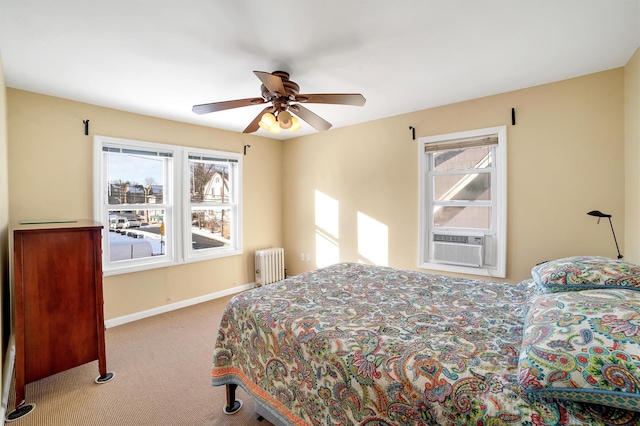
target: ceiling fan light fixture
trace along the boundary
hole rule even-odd
[[[284,110],[286,111],[281,111],[278,115],[277,119],[279,126],[283,129],[290,129],[292,125],[292,117],[291,115],[288,111]]]
[[[257,123],[261,128],[273,134],[279,134],[282,129],[289,129],[292,133],[300,128],[300,123],[298,119],[286,111],[279,112],[277,117],[272,113],[267,113],[263,114],[261,120]]]
[[[275,126],[277,126],[277,124],[275,116],[271,113],[267,113],[263,114],[261,119],[259,123],[258,123],[260,127],[266,130],[271,132],[271,128]]]
[[[292,116],[291,120],[292,124],[289,130],[290,130],[291,133],[293,133],[301,128],[300,122],[297,117],[293,116]]]

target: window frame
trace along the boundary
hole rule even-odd
[[[419,179],[419,209],[418,268],[466,274],[506,278],[507,187],[507,144],[506,125],[424,137],[418,139]],[[425,152],[425,145],[430,144],[443,144],[451,141],[470,138],[475,138],[497,135],[497,144],[494,149],[493,167],[485,170],[478,169],[478,173],[491,173],[491,201],[464,201],[443,203],[438,201],[434,201],[434,190],[431,178],[434,174],[431,169],[433,152]],[[458,234],[475,234],[482,233],[485,237],[485,249],[490,251],[489,257],[495,256],[494,264],[477,267],[439,263],[433,260],[433,236],[434,230],[445,233]],[[434,227],[434,206],[443,204],[460,205],[474,205],[481,206],[488,205],[492,206],[491,229],[447,227]],[[469,174],[469,169],[447,172],[451,174]]]
[[[232,224],[230,240],[230,246],[225,247],[202,249],[193,249],[191,242],[191,214],[193,206],[198,203],[191,202],[190,191],[185,189],[183,200],[185,208],[184,214],[189,220],[185,220],[183,244],[185,248],[185,262],[211,259],[233,255],[242,254],[242,250],[238,251],[237,247],[241,247],[242,241],[242,215],[241,202],[242,198],[241,187],[241,166],[242,156],[238,154],[218,151],[189,148],[184,154],[185,188],[190,188],[190,162],[195,156],[210,160],[216,158],[221,163],[226,161],[229,166],[229,183],[230,199],[228,203],[205,202],[199,203],[199,207],[212,209],[228,207],[232,213]]]
[[[141,271],[242,254],[242,155],[238,153],[160,143],[94,135],[94,192],[93,197],[94,219],[103,224],[107,235],[103,235],[102,243],[103,251],[103,274],[107,276]],[[158,209],[158,204],[109,204],[106,189],[109,185],[106,166],[103,161],[103,146],[143,150],[170,152],[172,160],[168,162],[165,179],[167,187],[163,189],[163,205],[165,210],[165,218],[164,225],[165,255],[146,257],[122,261],[109,261],[109,210],[135,210]],[[210,157],[233,160],[234,180],[232,192],[234,200],[232,237],[230,246],[201,249],[194,252],[191,248],[190,174],[189,163],[189,153]]]

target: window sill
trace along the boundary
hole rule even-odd
[[[172,260],[170,261],[157,262],[149,263],[141,263],[133,265],[129,265],[117,267],[113,267],[103,270],[103,276],[110,276],[143,271],[154,269],[167,267],[174,266],[178,265],[178,262]]]
[[[418,264],[418,268],[445,272],[449,272],[472,275],[485,276],[492,278],[505,278],[507,273],[502,272],[495,268],[485,267],[472,267],[439,263],[426,262]]]

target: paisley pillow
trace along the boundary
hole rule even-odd
[[[595,289],[586,291],[543,294],[533,297],[525,318],[524,336],[518,364],[518,381],[527,393],[549,398],[598,404],[640,412],[640,292],[623,289],[613,289],[605,290]]]
[[[542,292],[550,293],[564,291],[570,291],[594,288],[610,288],[611,286],[635,290],[640,290],[640,267],[624,261],[595,256],[580,256],[560,259],[543,263],[532,268],[531,272],[534,279]]]

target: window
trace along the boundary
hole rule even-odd
[[[105,275],[130,272],[238,254],[242,254],[241,235],[241,154],[97,136],[94,140],[94,217],[108,229],[103,238],[103,267]]]
[[[189,256],[194,258],[202,256],[208,257],[209,249],[230,247],[233,243],[234,228],[238,226],[237,220],[233,220],[237,215],[236,211],[238,204],[236,199],[237,190],[233,190],[233,183],[237,180],[236,173],[237,160],[233,159],[211,157],[189,153],[189,187],[190,193],[188,205],[188,211],[191,219],[190,236],[190,249]]]
[[[419,268],[500,277],[506,277],[506,126],[419,138],[420,175],[419,228]]]

